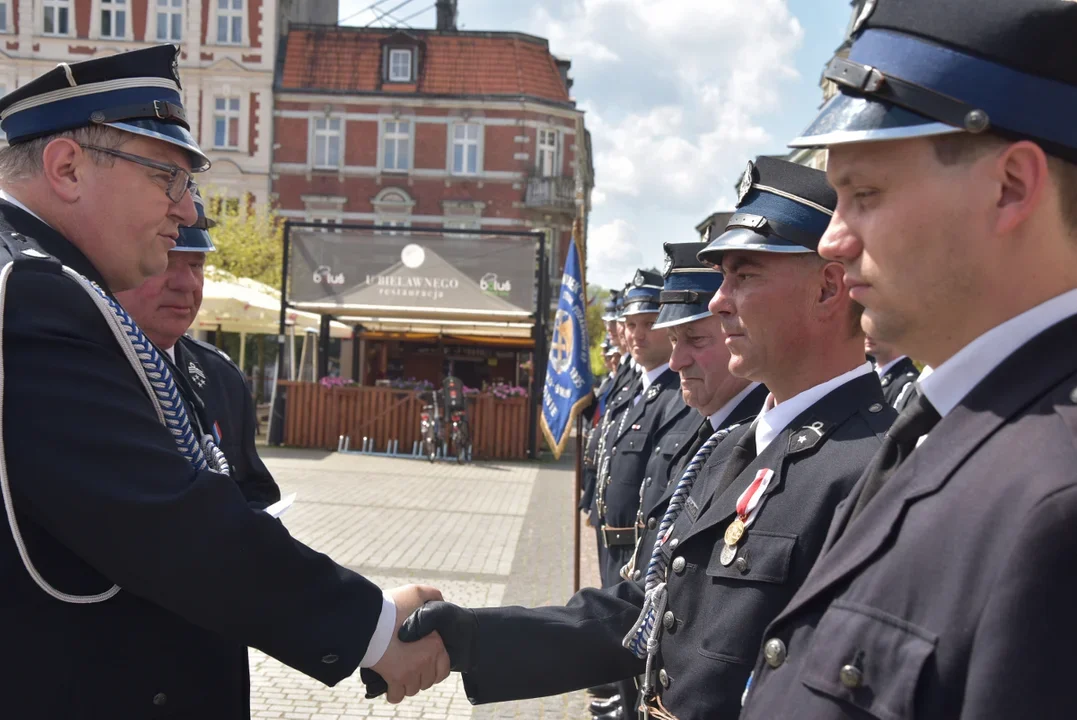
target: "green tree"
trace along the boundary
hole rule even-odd
[[[241,200],[228,197],[210,186],[204,193],[208,217],[216,221],[217,225],[209,232],[217,249],[210,259],[211,264],[238,277],[250,278],[278,288],[281,284],[281,267],[283,248],[283,220],[270,204],[253,204],[247,195]]]
[[[605,306],[609,296],[609,291],[596,285],[589,285],[587,289],[587,298],[589,303],[586,313],[586,319],[590,344],[590,359],[592,372],[595,378],[606,374],[606,370],[601,346],[606,334],[605,325],[602,319]]]

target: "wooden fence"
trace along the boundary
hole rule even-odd
[[[384,452],[389,440],[397,440],[399,453],[410,454],[414,443],[420,440],[420,416],[422,405],[417,392],[378,387],[325,388],[318,383],[281,381],[279,387],[284,394],[286,406],[283,442],[287,446],[335,450],[341,435],[349,435],[351,449],[361,449],[364,437],[372,438],[377,451]],[[472,433],[472,449],[474,459],[527,459],[528,403],[527,396],[501,400],[487,394],[468,398],[468,410]]]

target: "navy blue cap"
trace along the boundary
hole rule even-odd
[[[823,75],[837,84],[841,92],[830,100],[810,126],[789,145],[804,147],[929,136],[966,131],[976,134],[991,130],[1005,137],[1036,140],[1047,152],[1077,162],[1077,63],[1073,62],[1072,44],[1077,32],[1077,2],[1050,0],[866,0],[853,24],[853,40],[848,59],[835,56]]]
[[[604,313],[602,317],[603,322],[608,322],[615,321],[618,316],[618,299],[620,295],[620,292],[616,290],[611,290],[609,293],[609,297],[604,309]]]
[[[194,226],[179,228],[179,236],[176,241],[176,246],[170,251],[203,252],[216,251],[208,230],[216,225],[216,222],[205,216],[204,202],[197,188],[192,188],[192,196],[197,210],[198,218]]]
[[[635,315],[649,313],[657,313],[659,309],[659,299],[662,288],[662,277],[657,272],[639,269],[625,295],[623,316]]]
[[[836,193],[827,183],[826,174],[822,171],[772,157],[760,156],[754,163],[750,161],[740,183],[738,204],[723,233],[707,245],[698,255],[700,261],[720,265],[722,252],[729,250],[746,250],[774,253],[815,253],[837,205]]]
[[[0,126],[12,145],[49,135],[94,125],[105,125],[179,146],[190,153],[193,172],[208,170],[210,162],[193,138],[182,102],[178,69],[178,46],[162,45],[72,64],[64,63],[0,98]]]
[[[659,329],[689,323],[713,315],[708,309],[708,304],[718,290],[723,280],[723,275],[713,267],[700,261],[697,256],[704,245],[698,242],[664,243],[664,249],[666,254],[663,289],[660,295],[660,311],[653,329]]]
[[[618,295],[617,300],[616,320],[620,322],[624,322],[624,314],[625,300],[628,291],[631,287],[631,283],[626,283]]]

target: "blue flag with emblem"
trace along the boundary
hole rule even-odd
[[[586,306],[580,259],[576,244],[572,241],[568,250],[550,347],[543,393],[542,414],[540,423],[545,436],[556,458],[560,457],[571,431],[572,423],[577,414],[593,400],[593,380],[590,367],[590,351],[586,323]]]

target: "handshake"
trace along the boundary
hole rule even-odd
[[[405,696],[412,696],[446,679],[451,671],[465,672],[474,667],[476,661],[477,619],[472,610],[443,602],[441,592],[430,586],[411,585],[389,591],[398,609],[393,638],[381,659],[371,668],[362,668],[359,675],[367,688],[366,698],[371,699],[386,693],[389,703],[400,703]]]

